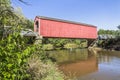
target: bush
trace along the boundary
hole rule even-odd
[[[28,78],[29,76],[29,74],[27,74],[26,69],[27,69],[27,65],[26,63],[27,59],[32,52],[33,50],[34,49],[30,46],[26,45],[27,40],[23,39],[20,35],[19,33],[13,33],[11,34],[7,37],[7,38],[0,41],[0,79],[3,80],[23,80]]]

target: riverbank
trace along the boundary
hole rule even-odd
[[[120,51],[120,36],[118,37],[117,37],[113,39],[108,39],[102,40],[98,40],[97,47],[107,50],[114,51]]]
[[[66,76],[65,78],[64,72],[63,74],[62,71],[59,70],[57,65],[54,63],[49,59],[45,58],[44,60],[39,58],[43,57],[42,56],[37,54],[33,54],[33,56],[32,54],[28,60],[28,62],[27,62],[29,66],[28,70],[27,70],[31,76],[29,79],[32,80],[30,79],[35,80],[65,80]]]
[[[116,51],[118,50],[110,49],[106,49],[99,47],[91,47],[87,48],[90,50],[101,51]]]
[[[87,43],[83,42],[85,43],[78,44],[72,43],[67,43],[61,47],[57,47],[57,48],[53,45],[55,44],[43,44],[42,48],[44,48],[42,49],[48,51],[52,50],[56,50],[65,49],[69,49],[82,48],[86,48],[87,47]]]

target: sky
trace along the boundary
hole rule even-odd
[[[85,23],[90,24],[97,26],[98,29],[115,30],[116,30],[118,25],[120,25],[120,0],[24,0],[30,5],[26,5],[15,0],[11,0],[13,1],[13,6],[20,7],[22,8],[22,11],[25,16],[30,19],[33,19],[34,21],[35,16],[44,16],[56,18],[61,19],[73,21]]]

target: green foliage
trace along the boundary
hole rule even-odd
[[[11,5],[10,0],[0,0],[0,27],[3,27],[5,25],[10,25],[11,24],[12,25],[14,19],[18,17],[14,14],[14,10],[12,6]],[[17,22],[17,19],[16,20]],[[14,21],[14,23],[15,23],[15,22]]]
[[[26,19],[22,13],[22,11],[20,7],[18,7],[16,8],[11,6],[11,0],[0,0],[0,39],[4,37],[5,29],[6,26],[12,27],[23,26],[21,27],[26,28],[33,29],[33,21],[32,20],[28,20],[27,17]],[[23,3],[23,0],[22,1]]]
[[[62,49],[68,47],[65,45],[68,44],[66,45],[70,44],[75,45],[70,47],[72,48],[80,47],[80,45],[82,45],[84,42],[86,45],[86,40],[78,39],[66,39],[62,38],[64,39],[58,38],[45,38],[43,41],[44,44],[52,44],[55,50],[56,49]],[[65,47],[65,46],[66,46],[67,47]],[[81,46],[81,47],[82,47],[83,46]]]
[[[66,43],[68,44],[64,45],[64,48],[69,49],[74,48],[78,48],[78,45],[73,43]]]
[[[63,48],[64,45],[66,41],[66,39],[53,38],[45,38],[43,41],[43,43],[48,44],[50,43],[51,44],[55,47],[53,48]]]
[[[43,45],[39,44],[35,44],[34,47],[33,55],[34,54],[36,54],[39,58],[40,60],[45,61],[47,59],[48,59],[47,53],[46,55],[44,48],[43,50]]]
[[[32,20],[26,20],[27,24],[26,23],[26,28],[28,28],[34,30],[33,27],[34,29],[33,25],[34,27],[34,21]]]
[[[34,47],[29,46],[26,44],[27,40],[26,40],[21,37],[19,33],[13,33],[14,34],[10,34],[8,37],[8,38],[1,40],[0,43],[1,44],[0,47],[0,63],[1,61],[0,66],[0,79],[3,80],[22,80],[28,78],[26,77],[30,77],[29,76],[26,71],[27,67],[27,64],[26,63],[27,59],[32,52],[33,52],[34,48]]]
[[[79,45],[80,45],[82,41],[79,39],[75,39],[75,41],[74,42]]]
[[[53,45],[51,44],[44,44],[43,46],[43,50],[53,50]]]
[[[104,34],[106,34],[118,36],[120,34],[119,31],[120,30],[108,30],[100,29],[98,32],[99,35]]]
[[[63,48],[64,44],[66,43],[67,39],[55,39],[49,38],[48,41],[52,44],[54,44],[52,45],[56,48]]]
[[[50,61],[46,53],[43,48],[43,45],[31,45],[25,44],[29,41],[25,38],[21,37],[19,33],[12,33],[14,34],[10,34],[7,38],[0,41],[0,63],[0,79],[3,80],[64,80],[64,74],[60,72],[55,64]]]

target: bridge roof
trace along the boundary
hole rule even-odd
[[[36,17],[41,19],[50,20],[62,22],[75,24],[82,25],[90,27],[93,27],[98,28],[96,26],[89,24],[78,22],[72,21],[61,19],[54,18],[42,16],[36,16]]]

